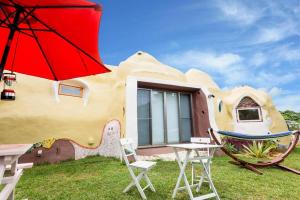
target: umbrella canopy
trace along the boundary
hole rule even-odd
[[[0,0],[0,74],[2,74],[3,69],[53,80],[63,80],[78,77],[110,72],[101,62],[98,51],[98,39],[99,25],[102,12],[100,5],[84,0]]]

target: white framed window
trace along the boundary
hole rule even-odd
[[[83,102],[83,105],[87,105],[90,94],[90,88],[87,82],[83,80],[79,79],[69,79],[71,80],[57,81],[53,82],[54,95],[55,99],[58,103],[60,102],[60,98],[63,98],[63,96],[67,96],[79,98],[82,98]]]
[[[245,108],[238,108],[236,109],[237,113],[237,118],[238,122],[260,122],[262,121],[262,117],[261,108],[259,107],[247,107]]]
[[[69,96],[78,97],[82,98],[83,96],[84,88],[80,86],[76,86],[67,84],[59,83],[59,87],[58,94],[61,95]]]

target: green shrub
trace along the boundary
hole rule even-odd
[[[226,143],[225,142],[224,147],[228,152],[233,153],[238,153],[238,151],[235,146],[234,144],[230,143]]]
[[[268,158],[268,156],[271,150],[276,148],[276,142],[274,145],[274,142],[261,142],[253,141],[253,143],[247,146],[245,145],[242,146],[246,149],[244,149],[244,153],[248,156],[258,158]]]

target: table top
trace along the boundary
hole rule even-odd
[[[0,147],[0,156],[8,156],[21,155],[25,153],[31,148],[32,144],[1,144]]]
[[[188,143],[184,143],[180,144],[170,144],[165,146],[176,148],[187,149],[192,150],[196,149],[211,148],[218,148],[222,147],[221,145],[209,144],[204,144]]]

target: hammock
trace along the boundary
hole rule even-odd
[[[243,133],[232,132],[226,131],[218,131],[216,132],[222,135],[223,135],[240,139],[251,140],[266,140],[276,138],[288,136],[294,134],[294,132],[292,131],[276,133],[273,134],[271,133],[256,135],[251,135]]]
[[[300,171],[295,169],[290,168],[281,164],[284,160],[293,150],[296,146],[299,140],[300,136],[300,130],[298,131],[292,131],[272,134],[270,133],[263,135],[252,135],[232,132],[224,131],[214,131],[213,129],[209,129],[209,133],[210,135],[216,143],[216,144],[221,145],[221,141],[219,141],[215,134],[217,133],[228,136],[242,139],[255,140],[262,140],[281,137],[292,135],[295,135],[292,138],[287,150],[282,154],[272,160],[265,162],[261,162],[251,163],[245,160],[242,160],[236,156],[236,155],[229,151],[223,146],[221,149],[224,153],[233,159],[230,163],[240,166],[253,171],[259,174],[262,174],[262,172],[256,168],[261,167],[266,167],[275,166],[281,169],[300,175]]]

